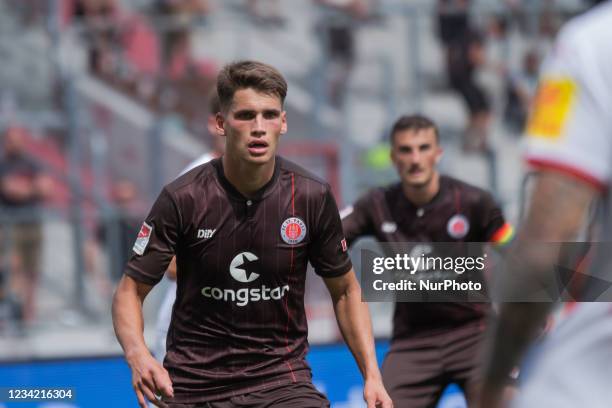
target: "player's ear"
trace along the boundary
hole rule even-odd
[[[395,165],[396,161],[396,157],[395,150],[393,144],[393,142],[392,141],[390,147],[389,152],[389,156],[393,164],[394,163]]]
[[[216,114],[212,114],[208,116],[207,123],[206,122],[207,129],[210,135],[216,135],[218,134],[217,130],[216,121]]]
[[[436,163],[437,165],[440,161],[442,157],[443,153],[443,148],[439,146],[437,148],[436,159]]]
[[[223,116],[221,112],[217,112],[215,116],[215,129],[218,135],[223,136],[225,136],[225,132],[224,125],[225,121]]]
[[[282,122],[281,130],[280,134],[284,134],[286,133],[288,128],[287,124],[286,111],[283,110],[281,113],[281,124]]]

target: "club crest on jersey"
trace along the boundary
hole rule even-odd
[[[460,214],[456,214],[450,218],[447,224],[447,231],[449,235],[453,238],[458,239],[464,238],[468,233],[470,227],[469,222],[465,216]]]
[[[286,244],[294,245],[302,242],[305,237],[307,232],[307,228],[303,220],[297,217],[290,217],[285,220],[282,225],[280,233],[283,240]]]
[[[143,255],[144,252],[148,244],[154,227],[150,225],[145,222],[144,221],[140,229],[133,247],[134,252],[139,255]]]

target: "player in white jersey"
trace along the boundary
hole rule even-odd
[[[167,289],[158,311],[156,327],[156,336],[153,353],[156,359],[162,363],[166,353],[166,340],[172,314],[172,310],[176,297],[176,291],[177,287],[176,278],[176,264],[173,258],[167,270],[166,277],[168,284]],[[183,169],[179,175],[182,175],[198,166],[208,162],[218,156],[211,153],[205,153],[194,160]]]
[[[162,363],[166,353],[166,341],[168,330],[170,324],[173,306],[176,298],[176,264],[173,258],[168,268],[167,275],[168,286],[157,315],[156,334],[153,353],[156,359]],[[218,135],[215,128],[215,115],[220,109],[219,102],[215,86],[209,94],[208,101],[209,114],[207,122],[208,135],[210,138],[211,151],[203,154],[192,161],[183,169],[179,175],[182,175],[196,167],[206,163],[213,159],[222,155],[224,150],[224,145],[225,139]]]
[[[542,70],[538,95],[526,132],[528,137],[527,160],[538,172],[526,219],[518,233],[513,251],[514,259],[520,259],[523,269],[513,267],[512,272],[519,274],[512,284],[505,287],[505,295],[517,299],[521,294],[520,290],[541,288],[541,282],[552,282],[556,254],[532,242],[572,242],[585,223],[590,206],[597,203],[603,208],[595,220],[601,242],[612,242],[612,201],[609,194],[612,181],[612,21],[612,0],[606,0],[593,9],[569,22],[559,34],[555,48]],[[612,406],[612,303],[577,303],[573,309],[542,342],[532,354],[518,394],[512,406],[521,408],[544,407],[567,408],[571,407],[608,408]],[[550,303],[506,303],[501,305],[499,319],[489,353],[480,408],[502,407],[500,400],[507,375],[531,343],[554,304]],[[588,274],[612,283],[612,257],[596,247]],[[586,286],[581,299],[594,300]],[[598,299],[610,300],[609,290]]]

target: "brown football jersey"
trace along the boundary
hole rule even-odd
[[[304,288],[308,261],[321,277],[336,277],[347,273],[353,267],[348,257],[337,206],[328,184],[287,160],[277,157],[273,177],[255,196],[248,198],[239,193],[225,177],[221,158],[197,167],[166,186],[153,206],[143,225],[134,246],[134,253],[127,265],[126,274],[141,282],[153,285],[161,279],[172,256],[177,255],[177,295],[167,339],[167,352],[164,364],[171,376],[175,394],[172,403],[192,403],[222,399],[284,384],[311,380],[311,371],[304,359],[308,349],[306,317],[304,307]]]
[[[353,206],[343,210],[343,228],[349,245],[359,237],[369,235],[382,242],[490,242],[506,225],[500,208],[494,201],[491,195],[481,189],[447,176],[440,176],[440,192],[427,204],[419,208],[411,203],[404,194],[400,183],[372,190],[359,199]],[[393,332],[393,341],[409,337],[429,335],[456,327],[483,318],[489,309],[488,305],[480,303],[404,303],[398,302],[395,306]]]

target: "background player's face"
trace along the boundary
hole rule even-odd
[[[279,97],[258,92],[251,88],[236,90],[232,102],[227,112],[217,115],[217,125],[219,133],[226,137],[226,154],[254,164],[263,164],[269,162],[275,155],[280,135],[285,133],[287,129],[286,112],[282,110],[282,105]]]
[[[412,130],[411,129],[396,132],[393,139],[393,143],[391,151],[391,157],[403,184],[413,187],[422,187],[427,185],[432,179],[437,170],[436,166],[442,154],[442,150],[437,141],[434,129],[430,129]]]

